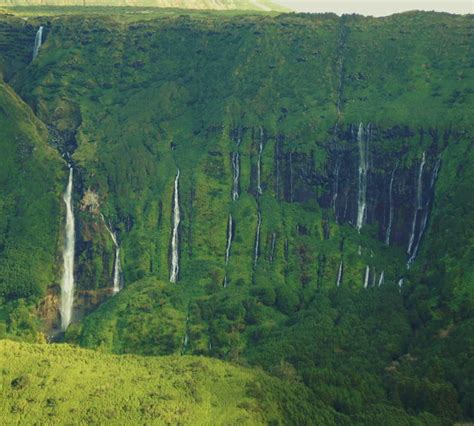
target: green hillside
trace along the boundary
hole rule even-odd
[[[2,366],[0,407],[2,414],[2,424],[118,424],[193,424],[197,425],[220,424],[298,424],[302,412],[312,412],[314,421],[325,418],[318,415],[318,408],[309,406],[305,389],[299,384],[290,385],[263,373],[200,357],[178,357],[144,358],[133,356],[117,357],[62,345],[35,345],[5,341],[0,341],[0,361]]]
[[[12,8],[0,16],[0,146],[2,150],[0,230],[0,337],[20,340],[65,342],[98,351],[96,356],[127,363],[132,353],[160,364],[161,356],[204,356],[250,367],[252,376],[262,369],[292,394],[304,393],[300,406],[276,385],[261,416],[247,420],[302,424],[450,424],[474,420],[474,198],[470,195],[474,180],[474,130],[471,117],[474,106],[474,42],[471,16],[413,12],[384,17],[255,13],[113,8],[43,8]],[[63,197],[69,173],[66,162],[74,168],[73,209],[76,224],[73,321],[65,333],[59,328],[66,210]],[[43,43],[33,61],[33,45],[41,25]],[[206,381],[201,388],[214,391]]]

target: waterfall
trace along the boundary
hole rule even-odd
[[[400,278],[398,282],[398,286],[401,288],[402,287],[404,282],[404,278],[402,278],[404,277]]]
[[[63,197],[66,207],[65,242],[63,252],[63,275],[61,285],[61,300],[60,304],[61,324],[61,328],[65,331],[68,327],[72,318],[74,295],[74,267],[75,245],[75,228],[74,215],[72,203],[73,179],[73,169],[70,165],[69,176],[67,187]]]
[[[358,172],[359,170],[358,185],[358,206],[356,227],[360,233],[360,231],[366,219],[366,208],[367,174],[369,166],[368,157],[369,152],[368,137],[364,131],[363,124],[360,123],[357,136],[359,151],[359,165]],[[369,127],[369,133],[370,131],[370,125]]]
[[[232,216],[230,213],[228,218],[227,237],[227,242],[225,256],[225,263],[227,266],[230,257],[230,253],[231,249],[233,234],[233,221]]]
[[[240,169],[240,165],[239,152],[236,151],[232,153],[232,161],[233,179],[232,196],[232,200],[235,201],[239,198],[239,189]]]
[[[387,227],[385,240],[385,244],[388,245],[390,244],[391,231],[393,222],[394,209],[393,202],[393,184],[396,171],[398,167],[398,162],[397,162],[394,169],[393,169],[390,180],[389,189],[389,218]]]
[[[437,176],[438,176],[440,165],[440,160],[438,159],[433,169],[432,175],[430,181],[430,185],[431,197],[427,199],[426,204],[422,207],[423,215],[421,221],[420,227],[415,243],[414,242],[412,253],[407,262],[407,269],[409,269],[415,260],[419,249],[420,244],[426,228],[430,211],[430,207],[431,199],[434,195],[434,188]],[[422,201],[417,199],[417,206],[420,206],[419,202]],[[419,183],[417,188],[421,188],[420,183]],[[413,228],[412,231],[413,234]]]
[[[370,268],[367,264],[365,271],[364,284],[364,288],[367,288],[368,286],[370,274]]]
[[[43,30],[43,26],[40,26],[36,34],[34,45],[33,56],[33,60],[38,56],[39,50],[42,44],[42,38]]]
[[[343,266],[343,260],[341,259],[338,270],[336,285],[338,287],[340,286],[342,282]]]
[[[189,336],[188,332],[189,326],[189,311],[186,318],[185,327],[185,335],[183,339],[182,349],[181,351],[181,355],[184,355],[187,349],[189,341]]]
[[[416,193],[414,214],[407,252],[410,257],[412,254],[412,250],[415,239],[416,233],[417,223],[418,221],[419,211],[423,209],[422,203],[423,195],[423,184],[422,186],[423,171],[426,159],[425,152],[423,152],[421,161],[418,173],[417,182],[417,189]]]
[[[275,253],[276,241],[276,232],[273,232],[271,238],[271,244],[270,255],[270,259],[269,257],[270,262],[273,262]]]
[[[106,228],[110,235],[114,245],[115,249],[114,269],[113,274],[113,293],[115,294],[119,292],[122,286],[122,271],[120,257],[120,246],[118,242],[117,234],[114,232],[106,225],[105,220],[103,215],[101,215],[103,221]]]
[[[173,203],[173,217],[172,215],[173,223],[173,227],[171,245],[171,260],[170,283],[176,283],[178,278],[179,268],[179,256],[178,252],[179,238],[180,211],[179,202],[179,184],[180,170],[178,169],[174,184]]]
[[[259,150],[257,166],[257,194],[261,196],[263,192],[261,186],[261,163],[263,148],[263,136],[264,136],[262,127],[260,127],[260,135]]]
[[[378,284],[379,288],[384,282],[384,271],[382,271],[379,278]]]
[[[260,234],[260,231],[262,219],[261,214],[259,209],[258,214],[258,221],[257,226],[255,243],[254,254],[254,267],[258,266],[257,265],[258,258],[259,254]]]

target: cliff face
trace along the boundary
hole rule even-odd
[[[254,361],[279,374],[291,376],[294,364],[300,377],[313,387],[313,369],[337,357],[342,364],[369,352],[375,363],[360,368],[380,373],[394,360],[399,363],[392,378],[377,385],[407,400],[416,386],[408,380],[412,364],[405,351],[417,348],[412,336],[432,334],[459,318],[472,318],[471,197],[467,196],[473,178],[472,127],[468,111],[473,103],[473,79],[471,18],[427,13],[409,13],[382,19],[299,15],[223,17],[167,14],[128,18],[97,15],[32,18],[25,22],[5,15],[1,20],[0,44],[15,46],[1,54],[2,75],[48,128],[50,144],[75,167],[74,202],[77,226],[75,267],[77,320],[87,318],[70,329],[69,339],[117,352],[164,353],[194,353]],[[116,233],[125,289],[112,299],[117,251],[111,234]],[[35,61],[30,62],[35,30],[44,25],[44,42]],[[278,362],[283,353],[291,353],[291,332],[305,349]],[[168,284],[173,255],[179,259],[178,283]],[[41,310],[49,324],[55,299],[49,294]],[[344,412],[359,409],[338,400],[330,403]],[[432,387],[430,395],[452,394],[452,388]],[[179,208],[176,244],[172,244],[177,197]],[[373,353],[360,343],[376,334]],[[311,353],[312,342],[318,342],[328,354]],[[470,394],[457,384],[459,402]],[[362,384],[358,389],[361,405],[367,403]],[[61,228],[51,233],[61,242]],[[270,342],[280,332],[285,341]],[[458,401],[452,411],[447,417],[455,419]],[[351,324],[361,324],[351,337]],[[60,259],[61,243],[54,246]],[[107,300],[94,314],[86,315]]]

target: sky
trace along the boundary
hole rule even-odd
[[[274,2],[288,7],[297,11],[308,12],[333,12],[338,14],[349,13],[356,13],[365,15],[380,16],[384,16],[410,10],[433,10],[461,14],[474,13],[474,0],[273,0]]]

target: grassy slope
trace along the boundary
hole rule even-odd
[[[43,294],[48,286],[53,283],[60,215],[59,195],[62,175],[59,157],[55,151],[46,145],[46,130],[32,112],[5,83],[0,82],[0,149],[2,153],[2,166],[0,172],[0,299],[3,303],[1,310],[9,312],[13,319],[17,316],[14,312],[20,299]],[[20,309],[14,324],[0,323],[0,333],[8,332],[8,328],[19,326],[18,333],[29,328],[29,320]]]
[[[33,345],[0,340],[0,362],[2,369],[0,376],[0,406],[3,424],[59,423],[64,424],[138,424],[257,424],[297,424],[300,415],[297,411],[303,408],[315,414],[316,410],[304,405],[307,394],[302,385],[288,385],[261,372],[234,366],[213,359],[193,357],[176,357],[146,358],[134,356],[113,356],[62,345]]]

